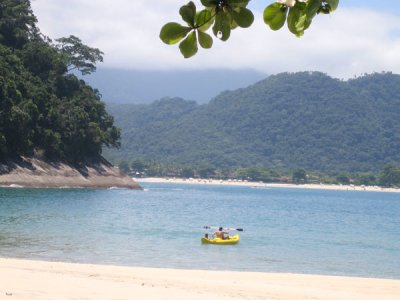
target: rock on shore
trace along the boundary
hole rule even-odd
[[[74,187],[97,188],[108,188],[113,187],[135,189],[143,189],[132,178],[122,172],[104,159],[100,158],[93,161],[88,161],[74,165],[63,162],[56,162],[35,158],[28,158],[22,157],[22,158],[0,162],[0,186],[14,186],[44,188]]]

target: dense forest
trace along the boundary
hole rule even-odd
[[[100,154],[103,146],[119,146],[120,132],[113,124],[113,117],[106,112],[104,103],[101,102],[99,93],[72,74],[71,69],[86,75],[96,70],[95,63],[102,60],[102,51],[83,45],[79,38],[72,36],[53,41],[42,34],[37,26],[37,20],[32,12],[29,0],[1,0],[0,5],[0,160],[37,154],[47,158],[77,162],[87,158],[94,158]]]
[[[131,161],[137,160],[184,166],[194,166],[207,165],[220,169],[257,167],[275,169],[293,169],[303,168],[309,171],[317,171],[326,173],[357,172],[378,172],[386,165],[400,165],[400,76],[391,73],[371,74],[346,81],[332,78],[319,72],[301,72],[292,74],[286,73],[275,75],[246,88],[225,92],[214,98],[207,104],[202,105],[180,99],[163,99],[148,105],[109,105],[109,110],[115,117],[117,126],[122,128],[122,145],[120,150],[105,151],[106,157],[116,162],[122,160]]]

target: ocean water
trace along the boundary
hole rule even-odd
[[[272,188],[268,189],[242,187],[144,183],[145,192],[120,189],[34,189],[0,188],[0,256],[41,260],[171,268],[300,273],[389,278],[400,279],[400,194],[350,191],[332,191]],[[240,244],[230,246],[204,245],[200,242],[204,225],[243,227]]]

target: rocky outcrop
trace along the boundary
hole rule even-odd
[[[88,161],[73,165],[63,162],[56,162],[35,158],[23,158],[25,157],[14,160],[9,160],[4,162],[0,162],[0,186],[14,186],[44,188],[74,187],[95,188],[108,188],[113,187],[135,189],[142,189],[132,178],[123,173],[104,159],[100,158],[93,161]]]

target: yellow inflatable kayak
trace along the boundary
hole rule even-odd
[[[202,243],[210,244],[214,244],[229,245],[238,243],[240,239],[240,236],[238,235],[232,235],[234,236],[230,236],[224,239],[219,238],[217,237],[210,239],[211,238],[202,237],[201,240]]]

